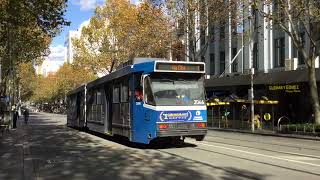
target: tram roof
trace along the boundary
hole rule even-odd
[[[193,62],[173,61],[168,61],[161,59],[152,58],[148,59],[149,58],[143,58],[143,60],[136,61],[133,61],[134,64],[125,66],[120,69],[113,72],[107,75],[88,83],[87,86],[89,88],[103,84],[110,81],[132,73],[139,72],[149,73],[154,72],[176,72],[185,73],[185,71],[177,71],[160,70],[156,70],[155,67],[157,63],[172,64],[184,64],[203,65],[203,71],[195,72],[197,71],[186,71],[187,72],[200,73],[204,73],[204,63],[202,62]]]
[[[82,84],[82,85],[72,90],[67,93],[67,96],[69,96],[76,93],[83,91],[84,91],[85,85],[87,84]]]

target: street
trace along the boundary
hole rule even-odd
[[[178,145],[170,145],[163,147],[138,145],[122,140],[116,140],[103,135],[95,135],[66,127],[66,116],[42,113],[33,113],[30,117],[29,124],[24,126],[22,118],[19,122],[17,130],[6,133],[0,139],[0,179],[6,180],[15,179],[78,179],[157,179],[233,179],[320,179],[320,142],[308,140],[227,132],[219,132],[210,130],[204,141],[198,142],[191,139],[186,139],[186,143]]]

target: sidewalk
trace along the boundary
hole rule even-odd
[[[320,141],[320,137],[318,136],[309,136],[305,135],[291,134],[286,134],[280,133],[273,131],[257,130],[254,132],[253,132],[249,130],[231,129],[218,128],[212,127],[208,127],[208,130],[216,131],[233,132],[242,133],[253,134],[267,136],[283,137],[290,138],[304,139],[309,140],[313,140]]]
[[[2,137],[0,134],[0,179],[8,180],[15,179],[13,180],[28,179],[33,179],[29,172],[33,172],[28,170],[32,169],[32,165],[26,157],[28,156],[28,153],[26,141],[27,134],[26,133],[25,125],[23,125],[23,118],[19,118],[21,119],[17,123],[17,129],[13,130],[10,130],[10,132],[5,132]]]

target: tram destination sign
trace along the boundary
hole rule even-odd
[[[156,65],[156,70],[171,71],[181,71],[204,72],[204,64],[195,64],[177,63],[168,63],[158,62]]]

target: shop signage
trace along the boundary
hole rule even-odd
[[[267,121],[268,121],[272,118],[271,117],[270,113],[265,113],[264,115],[264,119]]]
[[[271,91],[285,91],[287,93],[300,93],[301,91],[299,86],[301,85],[292,84],[290,85],[271,85],[267,88]]]

